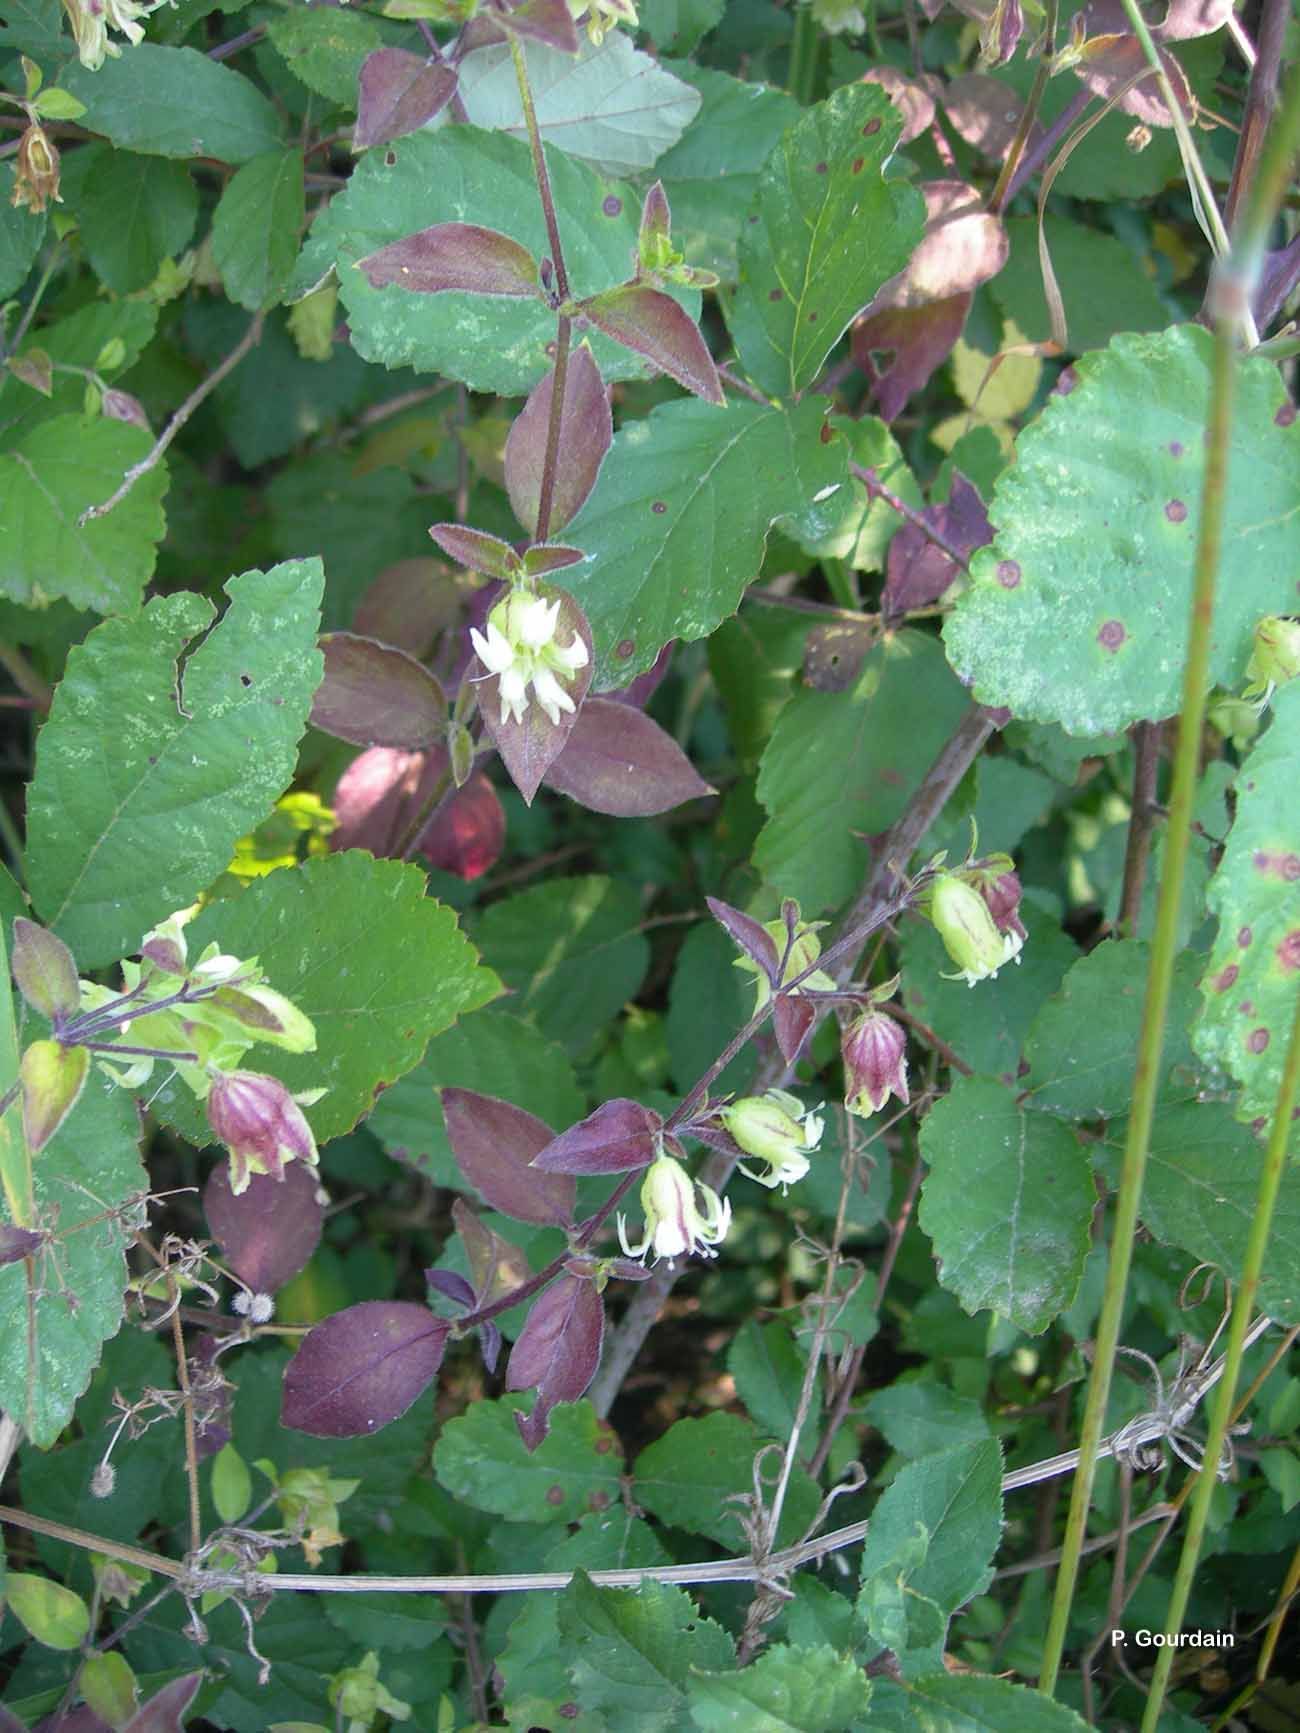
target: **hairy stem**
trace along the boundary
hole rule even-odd
[[[559,462],[569,355],[571,345],[572,319],[561,314],[557,320],[557,335],[549,419],[540,486],[535,540],[543,543],[549,534]]]

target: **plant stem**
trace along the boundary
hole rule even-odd
[[[995,214],[1000,213],[1013,195],[1014,187],[1018,187],[1033,169],[1029,166],[1017,177],[1030,135],[1036,122],[1045,90],[1051,75],[1051,64],[1055,54],[1058,16],[1057,0],[1048,0],[1042,48],[1033,85],[989,200],[989,210]],[[1089,98],[1086,92],[1080,92],[1074,101],[1081,110]],[[1039,143],[1043,154],[1050,149],[1050,133]]]
[[[542,206],[555,278],[556,288],[561,301],[569,301],[570,290],[551,185],[533,99],[524,51],[518,39],[511,36],[510,47],[528,135],[535,177]]]
[[[402,833],[399,842],[391,851],[391,857],[404,861],[411,859],[415,852],[418,842],[444,800],[454,791],[452,773],[449,765],[437,779],[432,788]]]
[[[1174,1643],[1187,1608],[1226,1437],[1251,1314],[1255,1306],[1265,1253],[1287,1157],[1292,1111],[1300,1090],[1300,999],[1298,995],[1285,1059],[1239,1281],[1234,1294],[1224,1370],[1210,1415],[1203,1462],[1190,1499],[1187,1526],[1164,1624],[1171,1644],[1158,1650],[1140,1733],[1155,1733],[1175,1651]]]
[[[969,574],[968,560],[960,549],[927,521],[923,514],[910,506],[881,482],[874,468],[869,469],[850,461],[849,472],[865,485],[871,498],[879,498],[914,527],[963,571]]]
[[[1159,725],[1151,723],[1137,723],[1132,730],[1135,759],[1132,803],[1127,838],[1122,892],[1118,928],[1121,938],[1133,938],[1137,930],[1151,847],[1155,817],[1160,738]]]
[[[31,699],[36,708],[43,712],[48,712],[53,697],[52,688],[36,671],[18,647],[0,640],[0,664],[10,676],[21,693]]]
[[[1231,227],[1235,225],[1240,210],[1250,192],[1267,135],[1272,124],[1277,104],[1280,67],[1291,10],[1290,0],[1263,0],[1260,12],[1255,64],[1252,71],[1225,209],[1225,221]]]
[[[1207,432],[1207,447],[1180,720],[1158,901],[1121,1181],[1115,1208],[1109,1264],[1080,1441],[1080,1450],[1038,1687],[1049,1696],[1055,1691],[1075,1588],[1118,1343],[1160,1074],[1159,1068],[1178,944],[1178,927],[1199,766],[1201,737],[1209,683],[1209,659],[1214,599],[1227,497],[1227,478],[1235,376],[1234,354],[1226,327],[1221,323],[1216,345]]]
[[[547,438],[541,478],[535,539],[543,543],[549,535],[561,445],[568,363],[571,343],[572,319],[561,314],[557,321],[557,337]]]
[[[812,103],[821,41],[820,32],[812,11],[810,0],[800,3],[796,0],[794,28],[791,47],[787,87],[791,96],[804,107]]]

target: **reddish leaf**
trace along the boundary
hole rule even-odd
[[[863,74],[862,81],[878,84],[884,91],[904,123],[898,145],[906,145],[928,129],[934,120],[935,102],[931,87],[938,87],[940,81],[927,76],[924,82],[912,80],[890,65],[880,65]]]
[[[281,1424],[320,1437],[353,1437],[377,1431],[407,1411],[438,1374],[451,1325],[419,1304],[394,1301],[365,1301],[332,1315],[309,1331],[285,1372]]]
[[[583,343],[570,353],[566,375],[558,461],[549,529],[556,533],[575,516],[591,492],[613,436],[609,397],[590,349]],[[537,384],[511,427],[504,450],[505,482],[516,517],[530,534],[536,532],[541,483],[554,383],[553,369]]]
[[[447,723],[447,702],[439,682],[419,662],[402,650],[351,633],[337,632],[322,636],[319,643],[324,656],[324,678],[313,699],[311,719],[314,726],[339,739],[363,746],[418,750],[443,739]]]
[[[716,791],[695,772],[688,758],[664,730],[640,710],[607,698],[588,698],[574,724],[566,745],[545,774],[546,783],[593,811],[624,817],[653,815]]]
[[[396,284],[411,292],[434,294],[452,291],[512,297],[532,297],[540,294],[538,265],[527,249],[504,233],[472,224],[444,222],[394,242],[357,262],[358,267],[374,289]]]
[[[425,1269],[426,1281],[428,1285],[467,1311],[474,1306],[474,1293],[472,1287],[459,1273],[436,1267]]]
[[[1160,39],[1164,41],[1186,40],[1213,33],[1223,26],[1234,11],[1234,0],[1171,0],[1165,18],[1158,28]]]
[[[558,598],[561,603],[556,629],[556,641],[568,648],[575,635],[581,638],[588,650],[586,665],[562,682],[575,707],[573,712],[561,711],[559,722],[553,721],[529,689],[528,702],[522,721],[503,715],[497,675],[486,675],[480,678],[480,711],[487,731],[496,746],[507,771],[527,804],[531,805],[541,783],[565,747],[573,731],[591,683],[594,661],[592,638],[585,614],[568,593],[549,586],[538,586],[537,594],[548,601]]]
[[[1087,51],[1069,68],[1090,93],[1107,101],[1118,96],[1117,107],[1151,127],[1171,127],[1172,120],[1154,77],[1143,77],[1120,97],[1119,92],[1147,65],[1143,49],[1132,31],[1120,0],[1092,0],[1080,16],[1087,31]],[[1181,65],[1168,50],[1158,45],[1158,54],[1176,100],[1189,120],[1194,119],[1196,105]],[[1195,34],[1193,9],[1172,9],[1175,32]],[[1151,33],[1157,45],[1166,38],[1164,24],[1155,26]]]
[[[663,1124],[660,1114],[630,1099],[620,1098],[606,1102],[588,1117],[550,1141],[533,1159],[531,1165],[542,1172],[572,1174],[610,1174],[637,1169],[648,1165],[656,1157],[658,1136]]]
[[[1002,80],[978,72],[963,75],[949,82],[942,92],[942,100],[950,122],[960,137],[983,155],[995,161],[1003,160],[1017,131],[1021,115],[1021,104],[1015,92]],[[1036,124],[1026,147],[1031,148],[1042,135],[1042,128]]]
[[[353,632],[423,659],[431,648],[438,633],[458,619],[462,604],[460,585],[443,561],[430,556],[402,560],[384,568],[364,591],[353,612]]]
[[[531,1414],[515,1413],[516,1423],[527,1449],[534,1450],[548,1434],[550,1412],[556,1403],[577,1401],[588,1387],[599,1364],[604,1328],[603,1302],[593,1282],[564,1274],[535,1302],[511,1352],[506,1375],[507,1390],[538,1389]]]
[[[228,1162],[221,1161],[213,1168],[203,1192],[203,1207],[208,1227],[232,1270],[256,1293],[273,1294],[306,1265],[320,1241],[324,1215],[316,1171],[305,1163],[291,1162],[285,1169],[282,1181],[265,1174],[252,1174],[246,1189],[237,1195],[231,1191]]]
[[[37,1723],[33,1733],[113,1733],[111,1725],[86,1704],[80,1704],[73,1708],[49,1716]],[[28,1733],[25,1725],[7,1711],[0,1711],[0,1733]]]
[[[983,209],[980,195],[966,183],[956,180],[935,180],[922,187],[927,209],[926,233],[903,271],[886,283],[860,317],[868,320],[889,307],[918,307],[972,291],[1004,268],[1010,246],[1002,220]]]
[[[456,524],[438,524],[430,527],[429,534],[442,549],[461,566],[497,579],[508,580],[521,568],[520,558],[508,543],[487,533]]]
[[[837,622],[812,627],[805,640],[802,669],[803,684],[819,691],[843,691],[856,684],[865,657],[879,641],[879,630],[876,622]]]
[[[939,601],[962,569],[915,524],[907,523],[893,536],[889,547],[882,608],[886,618]],[[926,507],[919,515],[964,557],[993,540],[993,533],[979,491],[959,472],[954,469],[948,502]]]
[[[363,848],[383,859],[393,852],[447,768],[447,756],[442,747],[431,747],[426,753],[406,753],[387,748],[373,748],[356,758],[338,783],[332,804],[339,824],[330,839],[333,849]],[[485,775],[478,771],[435,814],[416,843],[417,850],[432,864],[470,881],[490,869],[499,857],[505,836],[505,815],[495,791]]]
[[[472,1286],[473,1304],[480,1307],[489,1304],[527,1281],[532,1272],[525,1254],[521,1250],[487,1227],[463,1199],[457,1198],[452,1203],[452,1217],[455,1228],[464,1245]]]
[[[185,1716],[205,1676],[201,1670],[181,1676],[172,1681],[139,1708],[126,1725],[121,1733],[183,1733]]]
[[[639,231],[639,250],[641,258],[645,260],[648,250],[653,250],[657,243],[669,243],[671,239],[671,210],[662,182],[657,180],[646,193],[643,203]]]
[[[44,1242],[44,1236],[39,1232],[6,1223],[0,1223],[0,1266],[20,1261],[35,1254]]]
[[[440,1094],[447,1134],[455,1158],[467,1180],[491,1207],[515,1219],[545,1225],[568,1226],[573,1217],[575,1186],[570,1176],[542,1174],[529,1166],[535,1156],[554,1140],[554,1133],[542,1120],[507,1102],[469,1090],[447,1087]]]
[[[763,971],[774,986],[778,978],[781,957],[775,942],[764,926],[742,911],[716,898],[706,896],[706,904],[710,912],[732,939]]]
[[[918,308],[889,308],[871,317],[857,320],[852,328],[851,347],[856,364],[875,381],[877,410],[883,420],[892,421],[950,354],[964,327],[973,297],[968,292]],[[884,371],[877,371],[872,362],[873,353],[892,353],[893,359]]]
[[[580,303],[583,315],[602,332],[647,359],[691,392],[717,405],[724,403],[724,394],[711,356],[697,325],[677,302],[668,295],[644,285],[625,284]]]
[[[451,99],[457,88],[457,74],[449,66],[394,47],[384,47],[371,52],[361,67],[358,90],[358,115],[353,137],[354,152],[409,134],[433,119]]]
[[[781,1054],[787,1065],[794,1064],[815,1021],[815,1009],[810,1001],[798,995],[780,994],[776,998],[773,1010],[774,1029]]]
[[[582,550],[561,544],[542,543],[529,546],[522,556],[524,570],[529,577],[541,577],[555,571],[564,569],[582,561],[587,557]]]
[[[522,0],[522,4],[513,7],[502,19],[513,34],[542,43],[563,53],[574,55],[578,52],[579,40],[575,23],[566,0]]]
[[[10,963],[14,979],[27,1003],[53,1023],[76,1014],[80,1006],[80,991],[77,967],[72,953],[64,942],[51,932],[22,916],[16,916],[13,921]]]

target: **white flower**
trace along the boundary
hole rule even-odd
[[[471,627],[471,641],[479,660],[488,673],[498,675],[502,721],[523,722],[529,702],[528,687],[553,724],[559,725],[562,713],[572,714],[576,707],[562,680],[571,679],[588,661],[588,648],[576,631],[567,647],[557,644],[555,634],[561,604],[558,598],[551,602],[518,589],[496,604],[488,617],[485,634]]]
[[[629,1240],[623,1214],[616,1219],[621,1249],[629,1258],[642,1259],[653,1246],[655,1261],[696,1253],[706,1258],[715,1256],[714,1247],[724,1239],[731,1220],[731,1203],[721,1199],[709,1186],[697,1184],[703,1200],[703,1209],[695,1201],[696,1184],[676,1159],[663,1154],[649,1166],[639,1194],[646,1217],[644,1237],[634,1246]]]

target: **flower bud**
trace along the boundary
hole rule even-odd
[[[786,1188],[809,1172],[807,1152],[818,1148],[825,1123],[815,1111],[804,1111],[798,1099],[784,1090],[771,1089],[762,1097],[743,1097],[721,1110],[720,1118],[733,1139],[745,1153],[766,1164],[766,1171],[757,1172],[741,1163],[742,1171],[764,1186]]]
[[[27,206],[35,215],[45,211],[50,201],[62,202],[59,189],[60,175],[59,153],[41,126],[34,122],[27,127],[20,139],[11,202],[14,207]]]
[[[1017,874],[1011,869],[994,878],[982,880],[979,890],[999,932],[1015,934],[1022,942],[1028,934],[1019,915],[1022,887]]]
[[[368,1651],[359,1665],[342,1669],[331,1677],[328,1687],[328,1699],[343,1718],[350,1718],[354,1726],[370,1727],[381,1711],[395,1721],[407,1721],[411,1712],[410,1705],[392,1695],[379,1681],[379,1657],[375,1651]]]
[[[856,1018],[844,1032],[841,1051],[846,1077],[845,1106],[850,1113],[866,1118],[882,1108],[891,1093],[905,1106],[909,1100],[907,1076],[905,1031],[894,1019],[873,1007]]]
[[[929,915],[957,969],[957,973],[944,978],[963,978],[972,988],[977,981],[995,976],[1004,963],[1018,957],[1024,939],[1014,932],[1000,933],[985,899],[960,877],[947,872],[938,874],[931,891]]]
[[[1300,621],[1277,616],[1266,616],[1259,621],[1255,629],[1252,653],[1247,666],[1247,697],[1267,696],[1275,687],[1285,684],[1300,673]]]
[[[141,402],[131,394],[111,387],[103,393],[101,408],[106,418],[124,422],[141,428],[147,432],[151,430],[147,415]]]
[[[624,1217],[620,1214],[617,1223],[620,1244],[628,1257],[641,1260],[652,1247],[655,1260],[695,1254],[708,1258],[716,1255],[713,1249],[725,1237],[731,1218],[730,1204],[720,1199],[710,1187],[698,1185],[704,1207],[696,1203],[697,1184],[675,1158],[663,1154],[648,1166],[640,1194],[646,1219],[643,1237],[635,1246],[628,1241]]]
[[[265,1173],[281,1180],[285,1162],[296,1158],[315,1165],[318,1157],[314,1136],[296,1100],[282,1082],[270,1076],[244,1071],[219,1072],[213,1080],[206,1102],[207,1117],[214,1134],[231,1151],[230,1184],[235,1196],[245,1191],[252,1173]]]

